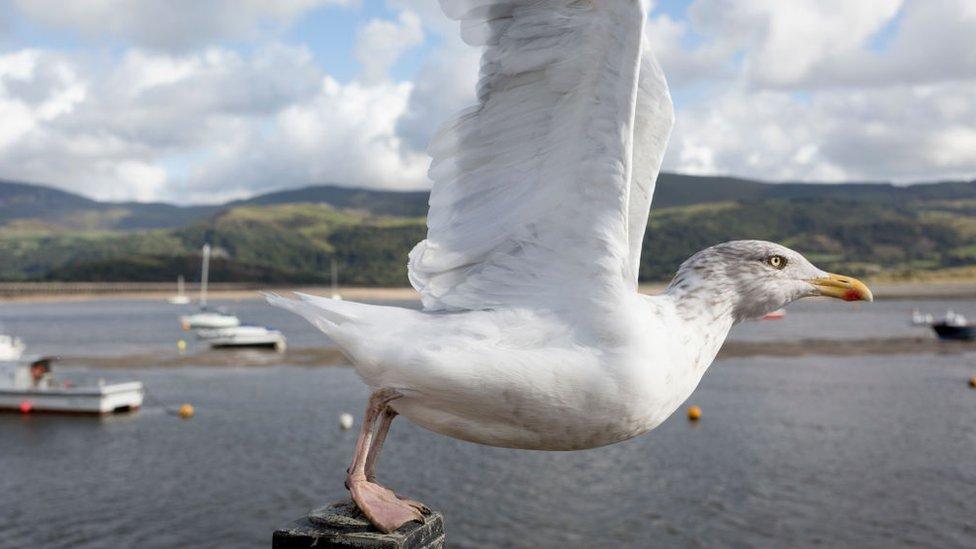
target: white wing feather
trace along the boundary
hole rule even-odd
[[[642,247],[654,190],[674,122],[674,114],[669,91],[663,72],[648,47],[645,38],[640,70],[634,126],[634,137],[629,208],[629,227],[630,260],[635,281],[638,274]]]
[[[663,77],[653,61],[641,63],[644,11],[641,0],[440,0],[446,15],[461,21],[462,35],[469,44],[484,46],[477,104],[447,124],[430,145],[432,186],[427,238],[410,253],[409,276],[428,310],[488,309],[506,305],[555,303],[576,289],[600,299],[634,289],[641,242],[655,179],[671,123],[670,99]]]

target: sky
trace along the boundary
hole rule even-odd
[[[480,52],[461,43],[455,23],[446,19],[433,0],[0,0],[0,179],[42,183],[98,199],[211,203],[287,188],[324,183],[386,189],[428,189],[426,144],[441,122],[473,101]],[[679,173],[732,175],[774,181],[891,181],[899,183],[976,178],[976,0],[653,0],[645,30],[670,84],[677,118],[663,169]]]

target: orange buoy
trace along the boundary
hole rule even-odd
[[[177,411],[178,416],[183,419],[188,419],[193,417],[195,413],[194,407],[189,404],[182,404]]]
[[[972,388],[976,389],[976,376],[974,376],[969,379],[969,386]]]
[[[702,412],[700,407],[696,406],[690,406],[687,411],[687,416],[690,421],[697,421],[701,418]]]
[[[25,400],[20,403],[19,408],[20,412],[26,414],[31,412],[32,408],[32,404],[29,400]]]

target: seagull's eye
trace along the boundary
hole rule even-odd
[[[786,258],[780,255],[773,255],[768,257],[766,261],[768,265],[778,270],[782,269],[786,266],[787,262]]]

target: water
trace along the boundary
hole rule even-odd
[[[437,436],[398,419],[380,465],[381,481],[446,513],[451,547],[676,547],[747,546],[976,547],[976,394],[964,381],[976,373],[976,353],[957,354],[729,359],[716,362],[691,399],[704,410],[702,422],[690,425],[680,413],[649,434],[618,445],[575,453],[546,453],[487,448]],[[272,529],[304,514],[310,508],[343,496],[342,481],[356,433],[338,429],[338,414],[347,410],[359,416],[368,393],[349,368],[294,366],[286,356],[262,367],[153,367],[144,353],[175,353],[175,340],[184,336],[175,321],[176,307],[143,301],[0,305],[0,320],[38,353],[93,356],[133,356],[133,365],[109,369],[67,367],[64,376],[78,378],[142,379],[161,402],[195,404],[197,417],[182,422],[152,404],[135,414],[104,419],[0,414],[0,547],[269,547]],[[814,302],[793,305],[786,320],[741,326],[733,337],[743,339],[918,336],[919,329],[906,327],[908,311],[915,307],[941,314],[947,303],[894,301],[864,306],[856,313],[842,304]],[[246,320],[273,324],[287,333],[291,347],[322,344],[324,339],[300,320],[256,302],[230,304]],[[976,318],[976,301],[955,302],[951,306]]]

